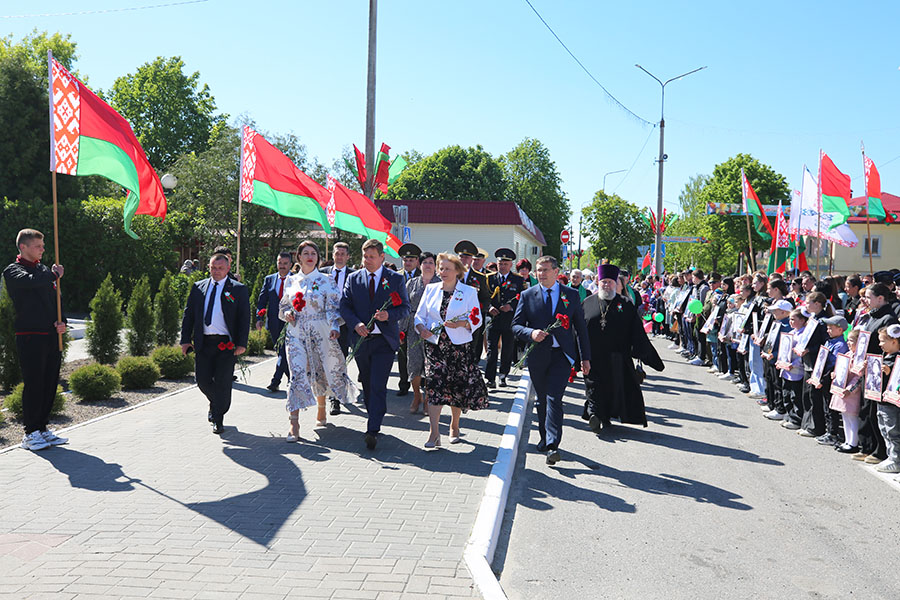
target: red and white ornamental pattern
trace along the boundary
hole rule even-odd
[[[331,227],[335,227],[335,217],[336,207],[334,195],[336,184],[335,180],[329,173],[327,176],[327,186],[326,186],[330,193],[330,198],[326,206],[326,213],[328,222]]]
[[[790,247],[790,237],[788,223],[785,218],[781,202],[779,202],[776,220],[777,237],[776,246],[778,248],[786,248]]]
[[[50,87],[53,121],[53,163],[50,170],[60,173],[73,175],[77,174],[80,131],[80,96],[78,82],[71,74],[54,59],[51,59],[51,78]]]
[[[253,193],[253,183],[257,159],[257,153],[255,143],[255,139],[257,132],[244,125],[242,139],[241,166],[241,172],[239,200],[248,203],[252,201]]]

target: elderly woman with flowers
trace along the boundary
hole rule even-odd
[[[343,404],[349,404],[359,391],[347,375],[345,360],[338,343],[341,322],[338,310],[341,293],[332,279],[317,270],[320,260],[319,249],[315,243],[307,240],[299,244],[297,258],[300,268],[298,273],[288,277],[279,306],[279,317],[288,324],[284,329],[283,336],[291,377],[287,398],[287,409],[290,414],[290,430],[285,441],[294,442],[299,440],[299,410],[317,405],[317,426],[321,427],[326,425],[326,410],[325,397],[329,392]]]
[[[425,375],[428,385],[426,394],[430,421],[430,434],[425,448],[440,447],[439,421],[443,406],[451,405],[450,444],[460,442],[460,415],[465,410],[476,410],[489,407],[486,383],[470,350],[472,331],[481,325],[480,307],[476,289],[461,282],[465,269],[455,254],[441,253],[437,258],[438,271],[441,281],[427,285],[415,315],[415,329],[425,344]]]

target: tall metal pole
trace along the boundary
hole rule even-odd
[[[579,236],[577,256],[577,268],[580,269],[581,267],[581,258],[582,236],[582,225],[583,215],[580,215],[579,220]]]
[[[660,137],[658,163],[659,164],[658,175],[658,184],[657,215],[661,218],[663,207],[663,185],[664,163],[666,156],[664,152],[664,97],[665,87],[668,83],[682,78],[706,68],[706,66],[698,68],[675,77],[671,78],[664,82],[655,76],[637,63],[635,66],[643,71],[659,83],[661,87],[661,116],[659,125],[660,131]],[[657,274],[661,276],[663,272],[662,265],[662,251],[661,253],[662,233],[661,228],[658,227],[655,233],[655,266]]]
[[[364,194],[372,200],[374,194],[375,160],[375,109],[376,87],[376,32],[377,0],[369,0],[368,66],[367,75],[366,139],[365,137],[366,167],[367,174]]]

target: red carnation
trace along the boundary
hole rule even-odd
[[[568,382],[570,383],[574,382],[577,373],[575,368],[573,367],[570,372],[569,379],[568,377]]]
[[[234,343],[232,341],[228,341],[225,345],[225,349],[228,350],[233,350],[235,347]]]
[[[480,321],[479,317],[480,311],[479,307],[475,306],[470,312],[469,319],[473,325],[478,325]]]
[[[391,292],[390,297],[391,302],[392,306],[400,306],[402,303],[402,299],[399,293],[397,292]]]
[[[473,316],[477,316],[480,315],[480,308],[477,306],[472,309],[471,313]]]
[[[399,339],[401,344],[403,344],[404,343],[406,338],[406,334],[404,331],[400,331],[399,334]]]
[[[520,295],[518,292],[515,297],[516,300],[519,300],[520,299]]]
[[[560,313],[556,314],[556,318],[564,329],[569,329],[570,324],[568,316]]]
[[[220,342],[218,345],[218,349],[221,351],[223,351],[227,349],[227,344],[224,342]]]
[[[257,313],[257,317],[260,319],[262,319],[266,316],[267,312],[267,309],[263,308],[264,309],[260,309]]]

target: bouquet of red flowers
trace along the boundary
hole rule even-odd
[[[258,320],[262,320],[266,317],[267,311],[268,310],[264,308],[257,311],[256,315]]]
[[[463,322],[468,320],[476,327],[480,322],[480,309],[477,305],[468,314],[460,315],[458,316],[435,325],[429,330],[435,335],[439,335],[445,328],[447,323]],[[414,348],[423,342],[425,339],[420,337],[410,349]]]
[[[542,331],[548,334],[557,327],[561,327],[568,330],[570,326],[570,321],[569,316],[561,313],[557,313],[555,321],[548,327]],[[514,369],[521,369],[524,365],[528,356],[537,344],[531,343],[519,361],[514,365]]]
[[[300,313],[306,305],[303,293],[298,291],[291,300],[291,305],[294,312]],[[275,348],[276,352],[280,352],[281,348],[284,347],[285,341],[286,339],[287,327],[282,327],[281,333],[279,335],[278,339],[275,344]],[[263,308],[261,312],[266,312]]]
[[[398,292],[395,291],[390,293],[389,297],[379,310],[383,311],[390,307],[395,307],[400,306],[403,302],[402,298]],[[348,365],[355,355],[361,345],[368,337],[361,337],[360,336],[347,358],[346,363]],[[375,315],[373,315],[365,327],[371,332],[375,321]],[[386,285],[383,289],[388,289]],[[402,331],[400,335],[405,335]],[[385,281],[383,285],[387,282]]]

